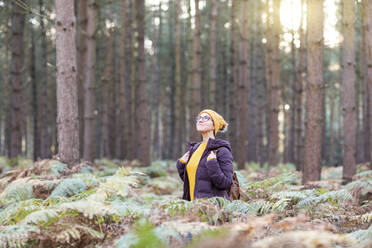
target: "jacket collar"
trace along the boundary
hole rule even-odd
[[[225,147],[231,151],[231,146],[229,142],[225,140],[221,139],[217,139],[209,138],[206,146],[206,150],[214,150],[221,147]],[[187,147],[189,151],[195,150],[199,145],[202,142],[193,142],[189,141],[188,143],[187,141]]]

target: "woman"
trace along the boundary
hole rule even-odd
[[[181,158],[177,160],[177,167],[179,175],[184,182],[183,193],[183,199],[188,200],[193,200],[197,198],[212,197],[217,196],[229,199],[227,191],[230,187],[232,183],[233,171],[233,159],[229,142],[221,139],[214,139],[218,131],[226,132],[228,125],[222,117],[214,111],[209,109],[205,109],[199,113],[196,119],[196,128],[201,134],[204,139],[200,142],[188,142],[188,150]],[[215,152],[217,149],[217,155]]]

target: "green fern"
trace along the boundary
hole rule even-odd
[[[347,189],[352,192],[355,192],[360,191],[362,195],[366,195],[367,193],[372,192],[372,180],[368,180],[360,179],[362,180],[357,180],[350,183],[346,185],[346,189]]]
[[[335,204],[337,204],[344,201],[350,200],[354,200],[354,199],[348,190],[344,189],[339,190],[335,191],[330,191],[319,195],[313,194],[315,195],[309,195],[305,198],[301,200],[296,204],[295,208],[299,209],[304,208],[313,207],[321,203],[328,202]]]
[[[17,223],[24,218],[29,214],[40,209],[43,202],[39,199],[29,199],[31,200],[27,200],[20,202],[11,204],[4,209],[0,212],[0,224],[4,225],[15,224]]]
[[[124,201],[115,200],[110,203],[111,207],[117,211],[120,216],[127,217],[146,217],[150,216],[153,211],[154,207],[150,204],[141,204],[133,200],[127,200],[123,202]]]
[[[358,230],[353,232],[347,235],[349,236],[356,239],[358,242],[359,247],[363,247],[367,248],[371,247],[366,245],[372,241],[372,225],[370,225],[368,229],[364,230]]]
[[[54,197],[61,196],[65,197],[72,196],[78,193],[85,191],[87,188],[87,186],[81,178],[69,178],[64,180],[55,188],[51,194],[47,199],[53,198]]]
[[[95,217],[103,217],[119,215],[118,211],[108,205],[103,204],[103,203],[90,200],[80,200],[80,201],[65,203],[61,204],[58,208],[58,209],[63,211],[74,210],[82,214],[86,217],[90,219],[92,219]]]
[[[261,181],[249,184],[243,184],[242,187],[248,190],[252,190],[260,188],[263,188],[269,190],[273,190],[278,188],[282,186],[287,183],[291,183],[295,182],[297,176],[293,173],[286,173],[280,175],[276,177],[269,178]]]
[[[240,213],[253,215],[257,214],[257,213],[256,209],[252,208],[252,206],[248,203],[239,200],[235,200],[230,203],[226,204],[223,208],[223,210],[230,212],[238,212]]]
[[[355,177],[359,179],[363,178],[368,179],[372,179],[372,170],[366,170],[368,171],[363,171],[358,173],[354,176],[357,176]]]
[[[21,224],[44,224],[48,223],[51,219],[56,219],[59,215],[59,214],[56,210],[52,209],[40,209],[42,210],[35,211],[25,217],[26,218],[21,221]]]
[[[67,165],[57,160],[49,160],[49,167],[50,169],[49,174],[51,175],[55,175],[60,176],[68,171],[68,169]]]
[[[176,214],[181,214],[181,215],[185,214],[187,210],[191,207],[192,203],[192,202],[184,200],[177,199],[177,200],[166,201],[160,205],[161,208],[165,210],[166,213],[172,215],[170,216],[174,216]]]
[[[66,243],[70,244],[73,240],[77,241],[80,240],[83,234],[89,235],[92,239],[95,239],[102,240],[104,236],[104,234],[93,229],[89,227],[80,225],[73,225],[73,226],[66,229],[60,233],[56,236],[56,241],[60,243]]]
[[[28,183],[25,183],[24,180],[19,180],[15,181],[11,184],[4,190],[0,196],[1,202],[4,204],[9,204],[9,203],[22,201],[33,198],[34,197],[32,184]]]
[[[40,234],[40,230],[37,227],[29,225],[8,225],[10,226],[6,226],[0,230],[0,247],[23,247],[27,246],[28,243],[32,241],[31,237],[31,233]]]

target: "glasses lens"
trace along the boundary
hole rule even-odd
[[[199,116],[195,118],[196,122],[200,121],[198,120],[206,121],[210,120],[210,117],[208,116]]]

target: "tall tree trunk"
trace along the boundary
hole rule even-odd
[[[86,39],[87,39],[86,35],[87,29],[87,10],[88,0],[78,0],[78,21],[77,44],[78,52],[77,56],[78,82],[78,90],[79,126],[79,140],[80,144],[84,144],[84,86],[86,70],[86,65],[85,60],[86,62],[87,49],[86,45],[87,43]],[[80,156],[83,156],[84,145],[80,145]]]
[[[252,161],[257,162],[257,133],[258,135],[257,122],[258,117],[257,114],[257,99],[258,71],[257,69],[259,61],[257,54],[258,50],[258,47],[255,40],[259,39],[258,34],[258,28],[257,28],[259,20],[258,20],[257,16],[260,16],[259,10],[259,6],[260,2],[255,2],[250,4],[252,11],[251,17],[248,21],[252,23],[251,31],[247,31],[252,33],[251,37],[249,44],[250,49],[249,64],[249,74],[250,74],[248,87],[247,88],[249,96],[248,99],[248,107],[247,134],[247,139],[248,143],[247,148],[247,158],[248,162]]]
[[[295,129],[296,125],[295,121],[296,115],[296,90],[297,86],[296,85],[298,81],[297,79],[297,75],[296,70],[297,72],[296,63],[296,49],[294,41],[295,41],[295,36],[294,38],[295,33],[293,29],[291,33],[292,34],[291,47],[291,79],[290,77],[291,83],[291,92],[290,96],[291,100],[290,109],[290,125],[289,129],[288,148],[288,159],[290,163],[294,163],[295,161],[295,148],[296,150],[295,141],[295,136],[296,134]]]
[[[193,51],[192,74],[192,81],[190,85],[190,92],[191,96],[190,101],[190,115],[189,119],[190,127],[190,141],[196,141],[200,138],[199,134],[196,129],[195,122],[195,118],[201,109],[201,26],[200,17],[199,0],[194,0],[195,4],[195,14],[194,18],[195,26],[193,36]]]
[[[364,92],[363,107],[363,130],[364,136],[363,140],[364,146],[364,162],[370,161],[371,157],[370,150],[370,134],[371,130],[370,125],[370,121],[368,116],[371,96],[368,93],[368,67],[367,56],[361,56],[361,67],[363,78],[363,88]],[[363,22],[362,33],[362,54],[364,55],[367,50],[367,38],[366,36],[369,31],[367,30],[368,26],[368,8],[367,4],[368,4],[367,0],[363,0],[362,17]]]
[[[12,112],[11,135],[11,144],[10,157],[12,158],[21,155],[22,149],[21,143],[22,139],[21,127],[22,117],[21,109],[22,99],[23,75],[24,68],[23,49],[24,26],[25,22],[25,11],[20,5],[15,2],[12,2],[12,15],[11,19],[12,25],[11,24],[12,32],[12,38],[11,55],[12,53],[11,68],[12,92],[11,98]]]
[[[169,69],[168,70],[168,88],[170,89],[169,94],[169,122],[168,120],[169,128],[168,126],[170,132],[168,136],[167,134],[168,142],[169,158],[174,160],[175,152],[175,147],[177,143],[176,126],[178,123],[176,116],[176,100],[178,100],[176,96],[175,67],[175,58],[174,49],[168,49],[167,53],[169,57],[168,64]],[[169,30],[174,30],[174,16],[173,18],[174,12],[173,1],[169,1],[168,5],[169,5],[168,11],[169,25]],[[168,41],[169,45],[174,43],[174,36],[173,32],[168,32]]]
[[[155,158],[161,159],[162,155],[162,151],[160,129],[160,96],[161,78],[160,67],[161,59],[162,37],[162,10],[161,8],[162,4],[160,0],[158,10],[159,22],[157,35],[155,47],[156,48],[155,52],[156,60],[155,67],[156,81],[158,85],[154,90],[154,113],[155,111],[154,118],[155,125],[154,128],[154,132],[152,136],[153,138],[153,145],[154,151],[153,153]]]
[[[96,99],[95,94],[96,88],[95,84],[96,52],[96,37],[97,15],[97,4],[95,0],[91,0],[88,2],[87,15],[87,32],[86,43],[87,51],[85,65],[86,63],[86,68],[84,82],[84,89],[85,93],[84,98],[84,151],[83,156],[84,160],[91,161],[93,162],[94,158],[94,152],[95,138],[94,131],[96,116]]]
[[[304,10],[305,0],[301,0],[301,19],[299,27],[300,44],[298,62],[298,82],[296,82],[296,115],[295,126],[296,132],[295,137],[295,162],[297,171],[303,171],[303,152],[302,129],[302,103],[303,87],[305,79],[305,57],[306,49],[305,45],[304,22]]]
[[[211,1],[210,24],[210,68],[209,75],[210,73],[209,90],[209,98],[210,96],[209,104],[213,109],[217,108],[216,104],[216,100],[217,68],[216,47],[217,41],[216,37],[217,33],[216,26],[217,13],[218,5],[219,1]]]
[[[323,64],[322,50],[323,46],[323,0],[308,0],[308,18],[307,22],[308,38],[307,59],[308,85],[306,88],[306,126],[305,149],[304,169],[303,173],[302,182],[305,183],[312,181],[320,180],[321,164],[322,132],[323,121],[322,114],[322,102],[323,80],[322,66]]]
[[[126,66],[126,55],[127,33],[127,9],[126,0],[122,0],[122,20],[121,37],[120,48],[121,52],[120,67],[120,73],[119,96],[118,102],[119,106],[119,116],[118,124],[119,124],[117,132],[118,138],[119,139],[118,146],[120,147],[120,151],[118,154],[120,159],[124,159],[124,153],[127,149],[125,140],[126,120],[126,116],[128,116],[128,112],[126,108],[126,92],[125,92],[127,84],[126,80],[127,78],[126,71],[127,73]]]
[[[278,162],[278,155],[279,133],[279,126],[278,117],[279,109],[280,71],[280,53],[279,49],[280,31],[280,0],[274,0],[273,5],[274,12],[273,13],[273,25],[272,48],[272,58],[271,56],[272,64],[272,73],[270,85],[270,130],[269,134],[270,138],[269,147],[269,166],[275,166]]]
[[[6,14],[5,23],[5,65],[4,77],[5,87],[4,108],[5,112],[4,114],[5,118],[4,129],[4,141],[3,154],[8,157],[10,157],[11,143],[11,125],[12,121],[11,100],[11,86],[10,75],[9,60],[9,56],[10,36],[9,24],[10,8],[10,2],[5,0],[5,10]]]
[[[36,51],[35,43],[34,30],[31,30],[31,48],[30,75],[32,87],[32,95],[33,125],[33,159],[35,162],[39,156],[40,158],[40,135],[39,128],[38,103],[38,91],[36,74],[36,70],[35,49]]]
[[[334,124],[335,106],[335,101],[334,97],[331,97],[330,100],[330,125],[329,129],[330,135],[330,146],[329,151],[330,151],[329,155],[330,159],[329,161],[329,165],[333,166],[334,164],[335,143],[335,134],[334,127],[333,122]]]
[[[145,69],[146,65],[145,56],[144,44],[145,22],[145,9],[144,0],[136,0],[137,13],[138,39],[138,79],[138,88],[136,97],[138,109],[136,112],[138,116],[138,133],[137,131],[139,141],[138,145],[139,157],[138,157],[142,164],[146,166],[150,165],[150,138],[148,116],[147,98],[146,85],[146,78]]]
[[[344,149],[343,178],[343,182],[347,183],[351,181],[356,172],[356,121],[355,98],[355,69],[354,38],[355,8],[353,0],[345,0],[343,3],[343,41],[342,58],[343,68],[342,72],[343,94],[344,129]]]
[[[239,125],[240,129],[239,141],[239,152],[237,160],[239,169],[244,169],[245,167],[246,156],[247,146],[246,137],[247,131],[246,120],[247,112],[246,89],[246,85],[249,85],[249,79],[248,56],[248,8],[249,4],[248,0],[242,0],[241,7],[241,18],[242,22],[240,32],[241,36],[240,55],[240,71],[239,96],[240,102],[239,117],[240,121]]]
[[[261,167],[263,165],[265,160],[264,137],[264,125],[265,111],[261,111],[265,109],[265,70],[264,65],[265,67],[265,61],[264,57],[265,53],[263,43],[262,45],[263,31],[263,25],[261,15],[263,13],[264,7],[263,3],[260,2],[258,5],[258,14],[256,15],[257,29],[257,37],[256,42],[258,62],[257,67],[257,111],[256,109],[257,117],[257,160]]]
[[[372,98],[371,100],[372,92],[372,37],[372,1],[370,0],[363,0],[363,9],[365,9],[365,14],[363,20],[365,28],[364,27],[365,33],[365,53],[367,57],[367,61],[366,76],[367,90],[369,97],[368,102],[369,100],[367,111],[367,116],[369,123],[369,128],[372,122]],[[371,170],[372,168],[372,149],[369,149],[369,164]],[[372,132],[370,127],[369,129],[369,146],[371,146],[372,142]]]
[[[58,145],[59,155],[62,162],[67,163],[71,167],[79,162],[79,130],[78,109],[77,84],[76,49],[75,37],[76,33],[76,22],[74,14],[74,0],[63,1],[61,0],[55,0],[56,12],[56,51],[57,73],[57,108],[58,140]]]
[[[41,93],[41,102],[40,106],[41,110],[41,115],[40,130],[41,134],[40,157],[43,158],[47,158],[51,156],[51,152],[50,148],[51,144],[51,136],[50,132],[51,128],[50,115],[50,106],[48,103],[48,80],[47,61],[48,57],[47,48],[48,48],[47,43],[46,32],[44,20],[44,16],[45,12],[44,10],[45,6],[43,8],[43,0],[39,0],[40,10],[40,21],[41,41],[41,45],[42,55],[40,59],[41,66],[40,68],[41,80],[40,78],[41,85],[40,89]]]
[[[230,90],[229,111],[229,118],[231,127],[230,132],[230,140],[232,148],[233,157],[237,158],[238,154],[238,121],[237,116],[238,118],[238,112],[237,108],[238,104],[238,82],[239,82],[238,78],[239,72],[238,63],[239,55],[237,49],[239,42],[238,24],[237,19],[237,14],[239,9],[238,0],[232,0],[231,15],[231,25],[230,40],[231,38],[230,47],[230,56],[231,54],[230,61]]]
[[[110,144],[112,141],[110,135],[110,130],[111,126],[110,125],[111,121],[110,114],[112,110],[114,110],[112,102],[114,89],[113,80],[113,63],[112,65],[113,59],[114,33],[111,27],[108,31],[108,37],[106,49],[107,54],[106,55],[106,66],[103,79],[103,100],[102,113],[103,125],[102,129],[103,137],[102,142],[103,140],[103,156],[109,158],[111,157],[112,153]]]
[[[267,13],[266,22],[266,51],[265,55],[266,79],[267,86],[266,95],[266,103],[265,110],[266,114],[265,116],[266,142],[266,157],[267,157],[266,161],[269,162],[270,144],[271,137],[270,134],[271,130],[270,126],[271,124],[270,120],[271,116],[271,96],[272,66],[272,62],[273,44],[272,39],[273,41],[272,24],[272,15],[269,10],[270,10],[270,0],[266,0],[265,8]]]
[[[183,138],[184,128],[182,124],[182,118],[185,114],[182,108],[184,103],[182,99],[185,92],[182,91],[181,74],[181,16],[182,10],[181,5],[181,1],[176,1],[176,29],[175,40],[176,38],[175,45],[175,80],[176,96],[175,101],[176,99],[176,105],[175,112],[176,118],[175,129],[177,137],[176,136],[175,153],[175,159],[181,155],[181,149],[184,142]]]

